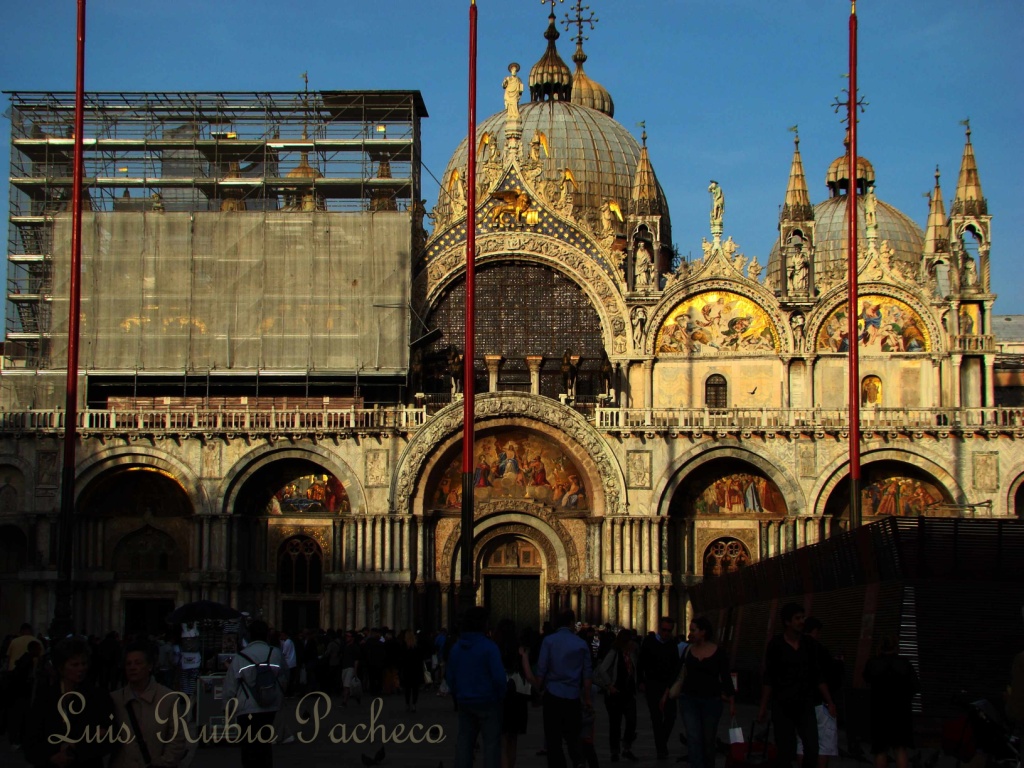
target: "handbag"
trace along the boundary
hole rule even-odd
[[[361,698],[363,690],[361,680],[357,677],[353,677],[350,684],[349,695],[357,700]]]
[[[431,685],[433,681],[431,673],[427,666],[426,661],[423,664],[423,680],[425,685]]]
[[[745,744],[745,737],[743,729],[739,724],[736,718],[734,716],[731,720],[729,730],[729,744]]]

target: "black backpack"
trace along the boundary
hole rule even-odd
[[[261,663],[257,662],[243,652],[239,652],[240,656],[248,661],[256,667],[252,686],[241,676],[239,678],[252,700],[260,707],[273,707],[277,702],[277,693],[280,688],[277,673],[270,661],[273,651],[272,646],[268,651],[267,661]]]

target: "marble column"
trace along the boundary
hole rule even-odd
[[[984,406],[991,408],[995,406],[994,383],[994,370],[995,354],[986,354],[984,357],[984,384],[985,388],[984,393]]]
[[[542,355],[531,355],[526,357],[526,361],[530,376],[530,393],[536,395],[540,394],[540,370],[544,359]]]
[[[643,361],[644,397],[644,408],[649,409],[654,408],[653,401],[653,359],[648,359]]]
[[[961,369],[962,355],[955,354],[950,357],[952,364],[951,378],[952,407],[957,408],[961,408],[961,391],[962,387],[961,376]]]
[[[485,355],[484,360],[488,375],[488,392],[498,392],[498,384],[500,365],[503,359],[502,355]]]

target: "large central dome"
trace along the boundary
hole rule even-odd
[[[537,101],[521,105],[523,145],[528,147],[537,131],[545,135],[551,156],[543,157],[544,178],[559,179],[567,168],[571,171],[579,187],[575,195],[576,208],[597,210],[605,199],[617,201],[624,209],[628,203],[641,151],[639,143],[627,129],[602,112],[565,101]],[[488,118],[477,127],[477,136],[487,132],[497,137],[499,147],[503,142],[507,114],[503,110]],[[468,160],[467,143],[464,139],[454,153],[446,169],[446,177],[454,169],[465,169]]]

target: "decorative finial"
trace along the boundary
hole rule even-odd
[[[794,133],[794,142],[798,147],[800,139],[799,141],[798,125],[789,126],[788,130]]]
[[[966,134],[968,143],[970,142],[971,131],[970,124],[970,119],[969,117],[959,122],[959,124],[965,126],[966,130]]]
[[[939,166],[937,163],[935,170],[935,174],[936,185],[940,184],[939,183],[940,175],[940,171]]]
[[[639,121],[636,125],[642,129],[642,134],[641,138],[644,147],[646,147],[647,134],[646,133],[646,121]]]
[[[550,16],[555,17],[554,7],[555,9],[556,0],[541,0],[542,5],[550,5],[551,7]],[[557,2],[562,2],[565,0],[557,0]]]
[[[577,25],[577,35],[574,39],[578,46],[581,46],[583,41],[589,39],[587,36],[583,35],[583,24],[589,24],[592,31],[599,19],[595,17],[589,6],[582,3],[582,0],[576,0],[574,8],[575,17],[571,18],[567,12],[563,21],[564,28],[568,32],[571,25]],[[583,15],[585,11],[590,11],[589,18]]]

